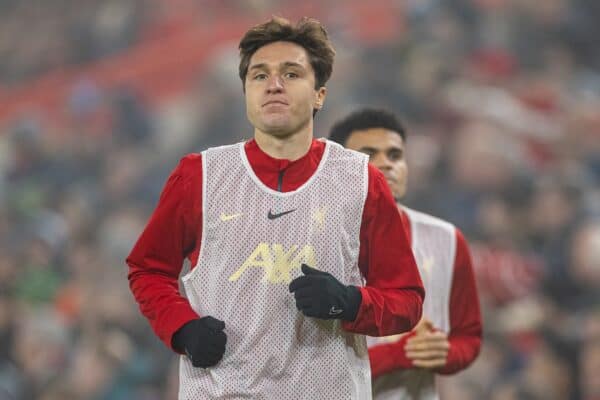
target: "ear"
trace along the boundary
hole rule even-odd
[[[315,92],[315,100],[314,107],[312,108],[319,110],[323,107],[327,93],[327,91],[326,87],[322,86]]]

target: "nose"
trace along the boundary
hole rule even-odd
[[[267,87],[267,92],[270,94],[276,93],[280,93],[282,92],[284,87],[282,78],[278,75],[273,75],[271,78],[270,76]]]

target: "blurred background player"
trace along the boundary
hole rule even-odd
[[[395,115],[385,110],[364,108],[357,111],[336,123],[331,130],[329,138],[349,148],[370,155],[370,163],[383,172],[397,202],[403,225],[407,231],[426,291],[423,317],[411,333],[381,338],[369,338],[369,354],[371,362],[374,394],[375,399],[439,399],[435,385],[435,374],[453,374],[466,368],[478,355],[481,342],[482,328],[478,296],[468,246],[461,231],[448,222],[406,207],[399,202],[405,194],[407,185],[406,136],[405,129]]]
[[[249,30],[241,40],[239,73],[245,93],[247,118],[254,127],[254,140],[214,148],[184,158],[168,180],[156,210],[127,260],[132,292],[158,336],[174,350],[188,356],[181,357],[179,398],[371,399],[371,385],[365,335],[381,336],[410,331],[421,317],[423,286],[392,195],[381,172],[368,165],[368,158],[332,142],[313,139],[313,116],[323,105],[335,53],[324,29],[317,20],[302,18],[296,26],[282,18],[274,18]],[[192,271],[183,277],[187,300],[178,291],[178,280],[185,257],[192,257]],[[351,189],[346,186],[347,181],[357,182]]]

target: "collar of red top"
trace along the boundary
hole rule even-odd
[[[290,179],[307,180],[316,170],[323,155],[325,147],[325,142],[317,139],[313,139],[308,152],[302,157],[294,161],[274,158],[263,151],[258,145],[254,139],[245,143],[245,149],[248,160],[256,175],[261,176],[268,174],[278,173],[285,170],[286,179]]]

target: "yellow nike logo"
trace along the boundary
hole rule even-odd
[[[235,214],[227,215],[223,213],[221,213],[220,218],[220,220],[224,222],[229,221],[235,218],[239,217],[243,215],[243,213],[239,213]]]

